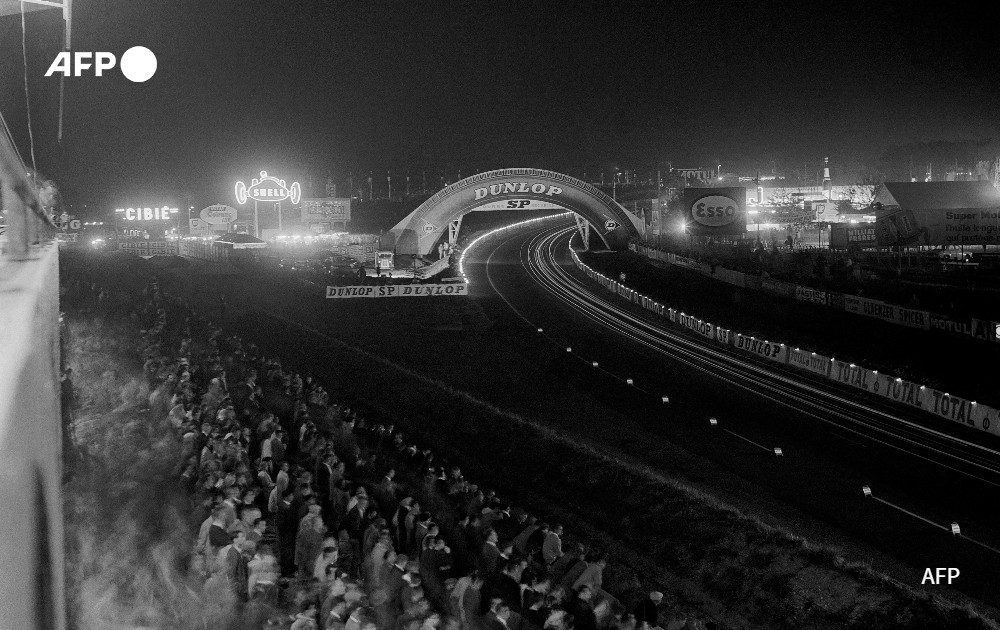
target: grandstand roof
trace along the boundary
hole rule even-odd
[[[50,9],[57,9],[62,10],[65,4],[65,0],[49,0],[45,3],[36,2],[32,0],[26,0],[24,7],[25,12],[36,11]],[[0,0],[0,16],[15,14],[19,14],[21,10],[21,0]]]
[[[988,181],[945,181],[941,182],[886,182],[878,190],[873,201],[882,203],[886,207],[893,206],[913,210],[950,210],[1000,207],[1000,192]]]

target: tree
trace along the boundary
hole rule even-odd
[[[850,186],[846,194],[847,199],[856,210],[870,206],[875,196],[877,189],[885,180],[885,176],[879,171],[871,169],[866,169],[860,173],[858,181]]]

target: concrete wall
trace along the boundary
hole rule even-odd
[[[58,248],[54,241],[34,248],[25,260],[0,259],[0,507],[0,628],[35,629],[65,629],[65,611],[62,494],[62,448],[59,385],[59,337]]]

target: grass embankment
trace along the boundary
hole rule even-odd
[[[599,543],[618,548],[632,567],[624,569],[619,562],[606,586],[628,601],[639,587],[630,569],[636,569],[644,578],[674,585],[674,597],[690,597],[692,588],[702,595],[701,607],[732,625],[772,628],[950,628],[965,629],[998,628],[969,609],[958,607],[894,582],[862,565],[847,563],[835,550],[816,546],[748,517],[702,493],[625,459],[609,456],[521,416],[511,414],[443,384],[283,320],[245,317],[237,326],[241,334],[265,347],[280,341],[282,355],[295,358],[298,367],[324,379],[338,398],[351,401],[373,419],[395,424],[455,460],[474,477],[544,515],[547,511],[561,518],[580,514]]]

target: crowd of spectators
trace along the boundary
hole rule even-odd
[[[395,426],[369,423],[354,410],[334,400],[318,380],[287,368],[281,361],[202,318],[183,299],[167,296],[154,282],[138,294],[76,282],[76,290],[90,293],[112,316],[129,317],[145,326],[140,342],[151,417],[167,418],[183,444],[175,478],[190,499],[190,546],[188,570],[232,593],[242,628],[290,628],[294,630],[532,630],[640,630],[714,627],[665,604],[658,591],[626,607],[604,588],[604,571],[608,560],[600,550],[583,542],[569,542],[561,524],[534,516],[465,478],[459,466],[439,459],[431,449],[411,443]]]
[[[943,314],[978,316],[1000,307],[1000,294],[983,290],[990,288],[997,290],[997,264],[974,267],[955,267],[939,252],[842,251],[797,247],[788,243],[742,240],[731,243],[709,239],[702,243],[661,243],[662,249],[699,262],[757,276],[801,284],[821,290],[862,296]],[[957,261],[961,255],[956,251],[950,255]]]

